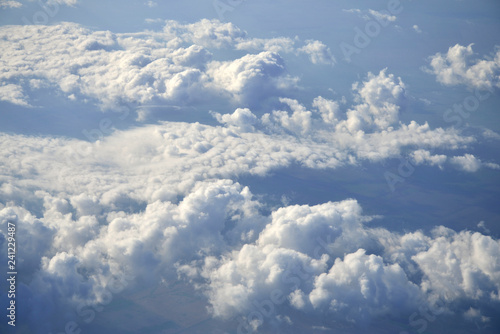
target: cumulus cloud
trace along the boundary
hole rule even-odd
[[[220,89],[225,90],[231,93],[233,98],[242,103],[249,104],[253,101],[259,101],[271,95],[275,95],[282,91],[289,90],[295,86],[298,79],[290,76],[286,75],[284,60],[277,53],[269,52],[262,52],[255,55],[247,55],[237,60],[224,62],[215,62],[210,63],[207,73],[213,80],[214,85]]]
[[[363,215],[359,206],[353,199],[340,202],[314,206],[293,206],[282,208],[272,214],[272,221],[267,224],[257,240],[219,259],[212,257],[205,259],[200,275],[207,281],[203,288],[212,306],[214,316],[229,317],[240,315],[243,319],[242,330],[255,330],[281,316],[292,313],[292,308],[313,317],[319,314],[327,316],[323,323],[330,326],[338,322],[365,324],[383,315],[404,316],[419,308],[436,310],[436,314],[445,312],[454,303],[464,300],[482,300],[481,305],[487,305],[498,298],[498,277],[500,270],[497,263],[485,259],[497,259],[500,243],[490,237],[477,233],[463,232],[457,233],[445,228],[437,228],[430,237],[419,232],[400,235],[381,229],[373,229],[364,225],[371,219]],[[468,306],[466,301],[461,307],[466,311]],[[420,275],[424,275],[422,280],[415,279]],[[463,316],[472,317],[471,311]]]
[[[237,50],[261,51],[280,52],[284,52],[289,53],[294,51],[294,46],[295,42],[293,39],[286,37],[279,37],[275,38],[266,39],[258,38],[246,39],[238,41],[235,46]]]
[[[346,127],[349,131],[354,132],[361,130],[380,129],[386,129],[398,122],[399,118],[398,114],[403,104],[405,97],[405,86],[400,78],[396,79],[393,74],[386,74],[386,68],[377,75],[369,73],[367,80],[360,85],[359,83],[353,84],[353,89],[357,91],[359,104],[355,106],[347,112],[347,118],[340,126]]]
[[[190,104],[216,97],[233,97],[237,102],[246,103],[267,95],[277,94],[296,85],[298,78],[288,75],[285,62],[279,52],[290,54],[307,53],[315,64],[334,64],[334,59],[327,47],[319,41],[309,41],[300,49],[295,48],[295,40],[283,37],[267,39],[248,38],[247,33],[231,23],[204,19],[195,23],[183,24],[176,21],[165,21],[162,31],[151,31],[115,34],[108,31],[93,31],[71,23],[48,26],[5,26],[0,29],[0,43],[5,61],[0,78],[4,83],[1,89],[0,99],[22,106],[28,106],[32,95],[42,88],[56,89],[69,99],[86,101],[90,98],[104,109],[112,109],[123,103],[148,104],[169,103],[175,105]],[[221,61],[215,60],[211,51],[220,50],[245,50],[253,53]]]
[[[24,5],[20,2],[11,0],[1,0],[0,3],[0,8],[6,9],[4,8],[20,8]]]
[[[30,106],[27,96],[24,94],[22,86],[15,84],[5,84],[0,87],[0,100],[5,101],[18,105],[27,107]]]
[[[472,88],[485,89],[492,89],[499,86],[500,64],[500,50],[490,53],[490,56],[481,58],[474,57],[474,53],[472,48],[473,44],[466,46],[457,44],[449,48],[446,54],[438,53],[430,57],[430,69],[427,69],[428,72],[436,76],[437,81],[445,85],[465,85]]]
[[[429,151],[419,149],[421,150],[417,150],[412,153],[412,158],[415,165],[419,165],[426,164],[433,166],[435,165],[439,166],[439,168],[443,169],[443,165],[447,160],[447,156],[442,154],[438,155],[432,155]]]
[[[336,61],[329,48],[324,44],[320,41],[314,40],[308,40],[306,45],[298,49],[298,52],[307,54],[310,58],[311,62],[314,64],[319,64],[334,65]]]
[[[355,98],[352,105],[318,96],[307,105],[288,94],[297,86],[297,79],[289,75],[281,53],[307,53],[313,63],[330,63],[334,61],[327,47],[319,41],[308,41],[298,52],[292,39],[251,39],[233,24],[208,19],[188,25],[168,20],[162,31],[125,34],[89,30],[73,24],[0,28],[6,65],[1,78],[0,99],[28,107],[30,90],[53,88],[75,99],[93,98],[104,107],[112,108],[124,101],[137,103],[184,102],[190,98],[228,97],[241,107],[230,113],[211,113],[221,125],[206,125],[198,123],[164,122],[115,131],[93,143],[75,139],[0,133],[0,243],[5,246],[7,222],[16,222],[24,249],[19,255],[19,270],[26,274],[19,282],[20,301],[30,301],[24,318],[31,320],[32,331],[58,331],[68,318],[82,319],[81,309],[102,303],[115,280],[133,289],[138,281],[149,283],[184,278],[205,294],[213,316],[228,318],[242,315],[245,325],[257,329],[265,325],[251,313],[274,309],[274,322],[286,326],[305,314],[313,320],[325,313],[331,320],[323,328],[333,328],[337,322],[363,324],[382,316],[407,317],[416,307],[433,305],[438,295],[446,300],[447,308],[469,318],[488,317],[490,310],[482,304],[498,298],[499,265],[484,258],[498,258],[498,241],[483,234],[436,229],[430,236],[420,231],[402,234],[368,226],[373,217],[363,215],[360,204],[353,199],[316,205],[295,205],[272,209],[252,195],[251,189],[234,181],[243,175],[263,175],[294,164],[316,169],[358,165],[397,157],[406,149],[417,164],[443,165],[446,160],[473,171],[485,164],[471,154],[451,157],[429,153],[436,147],[445,152],[468,148],[476,139],[455,129],[432,129],[429,124],[401,123],[398,115],[405,105],[405,83],[385,70],[371,74],[352,87]],[[277,98],[272,108],[257,116],[248,106],[270,97]],[[257,52],[216,60],[212,50],[222,48]],[[460,304],[460,300],[479,300],[472,311]],[[449,294],[439,295],[442,284],[450,284]],[[450,268],[456,276],[451,275],[443,268]]]
[[[469,142],[454,130],[430,130],[428,126],[412,124],[393,130],[353,136],[348,132],[335,133],[330,111],[337,117],[337,105],[325,99],[314,99],[319,110],[309,111],[297,101],[283,98],[280,102],[293,113],[288,118],[275,118],[275,123],[289,132],[284,134],[270,129],[248,109],[238,109],[232,114],[214,114],[225,126],[216,126],[170,122],[117,132],[95,143],[59,138],[43,138],[1,134],[2,169],[0,197],[5,205],[0,209],[1,229],[4,241],[7,221],[15,221],[30,248],[18,259],[31,269],[19,268],[32,274],[19,282],[22,300],[32,300],[27,317],[36,325],[43,319],[53,319],[41,331],[57,331],[65,320],[54,320],[56,315],[68,313],[83,321],[78,312],[83,307],[102,304],[111,282],[125,280],[129,289],[134,289],[136,279],[157,282],[165,278],[185,277],[206,294],[213,315],[220,317],[243,316],[245,322],[256,305],[270,305],[266,300],[276,300],[276,321],[285,324],[294,321],[294,311],[314,316],[326,313],[337,321],[364,323],[387,314],[404,315],[417,305],[430,305],[439,280],[448,279],[455,285],[461,283],[436,274],[432,269],[443,256],[432,248],[435,243],[452,244],[457,237],[451,231],[430,237],[418,232],[404,235],[366,226],[372,217],[363,216],[360,204],[353,200],[309,206],[285,206],[265,215],[261,209],[265,205],[255,199],[249,189],[228,179],[246,173],[261,175],[294,162],[315,168],[331,168],[358,160],[376,160],[396,154],[401,145],[421,143],[428,140],[430,145],[461,146]],[[469,298],[482,292],[484,296],[495,294],[498,269],[494,265],[476,264],[479,281],[470,289],[459,295]],[[480,249],[477,257],[496,254],[498,242],[478,233],[474,246]],[[293,114],[311,118],[310,129],[321,129],[302,135],[304,121],[293,122]],[[353,313],[344,305],[358,305],[360,312]],[[425,274],[424,285],[413,278]],[[246,325],[260,328],[261,324],[254,320]],[[462,258],[470,266],[476,260]],[[393,143],[390,150],[380,143]],[[334,140],[325,142],[326,134]]]
[[[471,154],[466,154],[462,156],[455,156],[450,159],[451,163],[455,165],[459,169],[468,172],[474,172],[478,171],[482,167],[487,167],[493,169],[500,169],[500,165],[493,163],[485,163]]]

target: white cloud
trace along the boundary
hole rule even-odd
[[[369,13],[373,16],[380,21],[387,22],[392,22],[396,21],[397,17],[393,15],[389,15],[391,14],[387,11],[377,11],[370,9],[369,8]]]
[[[343,9],[344,12],[357,14],[359,17],[366,21],[372,20],[374,18],[380,23],[384,26],[385,26],[392,22],[396,21],[397,17],[395,15],[391,15],[388,10],[381,10],[379,11],[371,9],[366,10],[356,9]]]
[[[405,98],[405,86],[399,77],[397,80],[392,74],[386,75],[386,68],[376,76],[371,73],[368,74],[367,81],[363,82],[361,87],[358,82],[353,85],[353,90],[357,91],[359,104],[355,106],[347,112],[347,119],[338,125],[346,128],[351,132],[355,132],[360,130],[381,129],[386,129],[398,122],[399,117],[398,114]]]
[[[429,291],[442,296],[446,301],[464,297],[474,299],[491,299],[495,300],[499,299],[500,280],[500,262],[490,259],[498,259],[500,252],[500,243],[488,236],[477,233],[473,233],[466,231],[456,233],[444,228],[440,228],[435,231],[436,238],[428,250],[416,254],[412,258],[419,266],[425,275],[422,284],[423,291]]]
[[[201,276],[206,279],[204,290],[210,301],[214,315],[225,318],[240,315],[249,326],[259,327],[263,322],[251,323],[253,312],[267,312],[266,316],[271,318],[293,313],[292,308],[311,316],[328,314],[326,325],[339,322],[367,324],[373,319],[389,314],[394,317],[409,315],[417,308],[445,311],[453,307],[468,308],[469,304],[465,300],[477,300],[479,305],[487,305],[498,298],[500,267],[487,259],[497,258],[500,250],[500,243],[490,237],[477,233],[463,232],[457,233],[442,227],[435,229],[431,238],[419,232],[400,235],[381,229],[374,229],[364,226],[370,218],[362,215],[359,205],[354,201],[348,200],[341,202],[324,204],[310,207],[306,205],[281,208],[272,214],[272,221],[268,223],[255,242],[247,244],[219,259],[211,257],[205,260]],[[422,274],[424,280],[414,279]]]
[[[479,170],[483,166],[488,167],[494,169],[500,169],[500,165],[493,163],[482,163],[480,159],[476,158],[473,154],[466,154],[465,155],[452,157],[450,160],[456,167],[464,171],[469,172],[475,172]]]
[[[445,155],[432,155],[429,151],[425,150],[417,150],[412,153],[412,158],[415,165],[418,165],[427,164],[431,166],[437,165],[438,167],[442,169],[443,168],[443,164],[447,161],[447,156]]]
[[[262,203],[255,201],[249,189],[224,178],[232,178],[245,173],[262,174],[295,161],[314,168],[335,167],[343,163],[354,163],[350,159],[382,159],[394,154],[380,143],[393,143],[395,153],[400,145],[420,143],[427,141],[447,147],[468,143],[453,130],[435,130],[413,124],[388,132],[376,132],[362,136],[331,132],[333,125],[311,123],[311,129],[324,129],[334,141],[320,142],[314,138],[328,138],[316,132],[308,138],[266,132],[263,122],[247,109],[237,109],[233,114],[215,115],[227,127],[215,127],[198,124],[166,123],[117,132],[93,144],[76,140],[2,135],[2,183],[0,197],[7,206],[0,211],[2,233],[8,219],[15,219],[23,236],[32,238],[32,248],[19,258],[34,275],[18,283],[26,289],[25,298],[41,302],[31,304],[31,319],[35,324],[44,317],[45,299],[53,302],[52,311],[75,310],[79,302],[96,303],[103,294],[109,281],[127,274],[130,288],[134,288],[134,277],[156,281],[179,274],[185,275],[207,294],[214,316],[247,315],[254,307],[253,301],[265,301],[278,288],[285,298],[280,316],[289,318],[292,307],[307,314],[326,312],[335,320],[364,322],[385,314],[400,314],[416,305],[432,303],[428,286],[434,284],[434,276],[425,279],[425,287],[410,279],[414,275],[411,257],[415,255],[426,275],[434,259],[431,245],[441,239],[427,237],[418,232],[401,236],[382,229],[370,228],[365,224],[372,218],[363,216],[359,204],[354,200],[310,206],[289,206],[275,210],[270,216],[261,214]],[[314,115],[293,99],[281,99],[285,106],[298,115]],[[494,240],[485,236],[478,244],[482,251],[477,257],[495,253]],[[475,264],[494,282],[499,268],[482,264]],[[488,294],[495,285],[474,285],[476,293]],[[344,304],[359,305],[361,311],[355,314],[344,308]],[[40,212],[37,218],[18,205]]]
[[[19,269],[28,274],[19,281],[20,301],[29,300],[29,320],[46,332],[59,330],[60,323],[48,323],[41,320],[76,310],[78,305],[101,302],[111,279],[127,277],[129,288],[134,289],[135,279],[152,283],[181,275],[206,294],[214,316],[248,315],[258,302],[266,301],[278,290],[283,297],[275,319],[280,323],[293,323],[295,316],[327,314],[332,321],[365,323],[382,315],[404,316],[416,307],[431,305],[441,286],[448,284],[453,294],[445,296],[452,311],[462,301],[479,300],[473,312],[459,307],[458,313],[470,318],[485,313],[482,302],[498,299],[499,266],[488,258],[498,258],[498,240],[479,234],[438,230],[430,237],[419,231],[403,235],[367,225],[372,218],[363,215],[360,205],[353,199],[316,205],[286,206],[263,214],[268,207],[254,198],[250,189],[233,181],[243,175],[263,175],[294,164],[317,169],[384,161],[408,150],[416,163],[442,166],[447,159],[471,172],[486,164],[470,154],[452,157],[430,154],[432,147],[445,151],[465,149],[477,139],[454,129],[431,129],[430,124],[402,123],[398,117],[405,104],[405,84],[385,69],[353,85],[356,101],[351,105],[317,96],[309,106],[289,96],[298,79],[289,76],[279,52],[292,52],[293,44],[289,39],[252,40],[232,24],[205,20],[187,26],[169,20],[163,31],[123,34],[88,30],[70,23],[52,26],[3,27],[1,41],[7,64],[1,78],[7,83],[0,90],[3,100],[28,106],[30,90],[54,87],[75,99],[92,98],[105,106],[116,106],[120,101],[181,102],[190,96],[229,97],[243,105],[230,114],[212,113],[221,126],[172,122],[164,122],[115,131],[93,143],[75,139],[0,134],[0,202],[0,244],[5,244],[6,222],[15,220],[26,248],[19,256]],[[234,59],[214,60],[209,48],[227,48],[242,50],[272,49]],[[280,103],[260,117],[243,106],[274,95]],[[316,42],[307,42],[313,53],[328,50]],[[325,60],[317,54],[313,63]],[[445,270],[451,267],[456,277]]]
[[[287,37],[279,37],[275,38],[267,39],[257,38],[249,39],[245,39],[238,41],[235,47],[239,50],[260,51],[267,51],[279,53],[280,52],[284,52],[289,53],[293,52],[294,48],[295,41]]]
[[[311,62],[314,64],[319,64],[334,65],[336,61],[334,56],[332,54],[330,49],[324,44],[320,41],[314,40],[308,40],[306,45],[298,49],[298,52],[307,54],[310,58]]]
[[[11,0],[1,0],[0,3],[0,8],[4,9],[7,8],[20,8],[24,5],[20,2]]]
[[[451,162],[461,169],[468,172],[476,172],[481,166],[481,161],[475,157],[471,154],[466,154],[463,156],[456,156],[452,158],[451,157]]]
[[[418,33],[422,33],[422,31],[419,27],[418,25],[413,25],[413,27],[412,27],[414,31]]]
[[[277,53],[269,52],[262,52],[255,55],[250,54],[234,61],[220,62],[211,62],[208,67],[207,73],[213,80],[215,87],[232,93],[232,97],[244,104],[250,104],[254,101],[259,101],[270,95],[275,95],[282,91],[289,90],[295,86],[298,79],[286,75],[286,70],[284,61]]]
[[[47,4],[52,5],[56,4],[59,5],[75,6],[78,2],[78,0],[47,0]]]
[[[31,103],[31,97],[42,87],[56,88],[77,101],[95,101],[104,109],[115,109],[120,103],[151,104],[169,103],[175,105],[193,104],[207,99],[231,96],[237,101],[248,103],[256,98],[278,94],[296,86],[298,79],[287,74],[285,61],[278,52],[295,54],[294,40],[282,37],[267,39],[249,39],[246,33],[233,24],[206,19],[190,24],[182,24],[175,21],[166,21],[162,31],[114,34],[108,31],[92,31],[75,24],[67,23],[50,26],[5,26],[0,28],[0,43],[5,61],[0,77],[5,83],[2,87],[1,99],[18,105],[27,106]],[[333,64],[334,59],[327,47],[319,41],[309,41],[300,51],[309,55],[313,63]],[[229,60],[215,61],[209,49],[228,49],[260,51]],[[37,82],[28,86],[22,83],[27,82]]]
[[[257,117],[247,108],[241,109],[243,108],[237,108],[233,114],[226,114],[222,115],[218,113],[214,113],[215,117],[219,123],[224,124],[231,127],[232,126],[237,127],[239,131],[244,132],[252,132],[255,130],[253,125],[257,123]]]
[[[462,84],[472,88],[485,89],[491,90],[495,87],[500,87],[499,79],[500,71],[500,51],[493,52],[490,57],[483,57],[483,59],[473,59],[474,53],[471,44],[467,46],[456,45],[450,48],[446,54],[437,53],[429,59],[431,68],[426,71],[435,75],[438,82],[447,85],[457,85]]]
[[[30,106],[28,99],[25,95],[21,86],[16,84],[5,84],[0,87],[0,100],[10,102],[10,103],[22,106]]]

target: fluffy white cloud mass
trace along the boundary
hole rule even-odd
[[[179,122],[160,122],[119,130],[109,129],[109,134],[93,142],[61,137],[0,133],[0,247],[7,248],[9,222],[16,224],[18,243],[23,249],[18,254],[18,297],[22,330],[37,333],[60,332],[68,321],[91,323],[93,310],[109,302],[109,294],[158,282],[185,280],[203,296],[213,318],[238,319],[237,332],[275,331],[304,322],[310,328],[342,328],[347,325],[364,326],[386,317],[405,322],[414,310],[431,309],[466,319],[489,319],[500,310],[500,242],[489,235],[437,227],[429,231],[396,232],[369,224],[380,217],[364,215],[360,204],[354,199],[310,205],[286,205],[274,208],[239,180],[241,176],[263,176],[293,165],[315,169],[331,169],[379,164],[407,153],[416,165],[425,164],[445,168],[447,162],[471,173],[483,166],[498,168],[467,152],[478,139],[455,128],[432,128],[428,123],[402,122],[399,115],[408,102],[404,81],[385,70],[370,74],[352,85],[353,101],[350,105],[318,95],[306,104],[285,94],[298,88],[298,79],[289,75],[282,53],[307,54],[313,64],[333,64],[335,60],[326,46],[318,41],[307,40],[302,47],[294,46],[301,41],[285,38],[253,39],[231,23],[203,20],[189,25],[167,20],[162,31],[125,34],[89,30],[75,24],[0,28],[2,54],[0,99],[22,107],[35,108],[37,100],[31,98],[32,91],[48,89],[79,101],[92,100],[105,109],[114,109],[122,103],[151,104],[157,103],[188,104],[195,100],[227,99],[239,106],[231,113],[210,112],[220,125]],[[252,106],[274,96],[275,103],[258,115]],[[7,253],[0,252],[0,261],[7,264]],[[216,51],[228,51],[223,58]],[[6,292],[6,280],[0,286]]]
[[[334,59],[329,49],[319,41],[307,41],[303,47],[295,49],[295,41],[287,38],[257,39],[246,38],[246,33],[231,23],[222,23],[216,20],[203,20],[190,24],[182,24],[175,21],[166,21],[163,31],[115,34],[108,31],[92,31],[70,22],[52,26],[4,26],[0,28],[0,45],[3,57],[0,79],[3,83],[0,89],[0,99],[22,106],[31,105],[29,94],[44,88],[56,88],[68,97],[80,96],[82,100],[91,98],[105,109],[110,109],[121,103],[151,104],[163,103],[185,104],[217,96],[232,96],[236,101],[248,103],[262,97],[280,93],[294,85],[299,80],[287,74],[286,65],[278,52],[307,53],[314,64],[334,64]],[[215,61],[210,50],[249,50],[256,52],[228,61]]]
[[[374,124],[387,125],[385,112],[377,112],[389,105],[397,111],[403,84],[383,71],[354,86],[360,102],[343,113],[337,102],[320,97],[314,99],[311,111],[294,99],[281,98],[283,110],[275,110],[259,118],[246,108],[237,109],[233,114],[213,114],[224,126],[168,122],[120,131],[93,143],[72,139],[1,134],[1,142],[1,219],[2,243],[6,242],[7,222],[15,222],[19,228],[20,241],[30,245],[19,257],[19,270],[29,273],[19,284],[20,300],[33,300],[24,315],[41,332],[54,330],[63,325],[56,315],[67,314],[66,319],[89,320],[85,310],[104,301],[113,283],[125,281],[131,290],[138,280],[152,282],[179,277],[189,280],[206,295],[213,317],[229,318],[240,315],[241,328],[258,330],[277,323],[286,326],[295,320],[293,314],[307,314],[313,320],[326,313],[332,321],[362,325],[387,315],[404,317],[420,306],[432,307],[440,297],[452,313],[458,300],[480,297],[485,304],[498,300],[499,265],[476,263],[474,258],[481,255],[498,258],[499,242],[485,235],[439,229],[439,235],[427,236],[420,232],[399,234],[365,225],[373,218],[363,216],[360,205],[354,200],[310,206],[290,206],[277,209],[269,215],[261,213],[264,204],[256,200],[249,189],[231,180],[243,174],[265,175],[272,170],[295,163],[312,168],[330,168],[379,161],[398,156],[403,148],[413,146],[451,150],[467,147],[475,138],[461,135],[456,129],[436,129],[414,123],[381,129]],[[369,131],[352,131],[346,126],[351,110],[371,110]],[[439,166],[442,159],[419,150],[414,152],[415,159],[435,161]],[[448,277],[446,272],[433,269],[444,265],[457,267],[465,272]],[[442,297],[438,287],[448,281],[453,291]],[[273,313],[261,319],[257,313],[260,306]],[[478,255],[462,249],[462,245],[476,249]],[[478,304],[476,308],[487,315],[489,311]],[[380,114],[383,122],[375,122]]]
[[[500,87],[500,51],[497,50],[488,56],[481,59],[474,59],[474,53],[472,48],[473,44],[466,46],[458,44],[449,48],[447,54],[438,53],[430,58],[430,63],[431,69],[427,70],[436,76],[437,81],[446,85],[457,85],[462,84],[472,88],[492,90],[491,89]]]

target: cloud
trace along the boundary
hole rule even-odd
[[[50,4],[56,4],[60,5],[75,6],[78,2],[78,0],[48,0],[47,3]]]
[[[447,156],[445,155],[432,155],[429,151],[425,150],[417,150],[412,153],[412,158],[415,165],[418,165],[427,164],[431,166],[437,165],[441,169],[443,168],[443,164],[447,161]]]
[[[217,120],[220,123],[230,127],[237,127],[238,131],[245,132],[252,132],[256,129],[252,126],[257,123],[257,117],[247,108],[237,108],[233,114],[226,114],[222,115],[218,113],[214,113],[214,116]]]
[[[4,9],[9,8],[20,8],[24,5],[21,2],[9,0],[1,0],[0,3],[0,8]]]
[[[262,209],[266,205],[256,200],[249,189],[229,179],[244,174],[262,175],[275,168],[285,167],[294,162],[314,168],[323,168],[356,163],[357,159],[378,161],[395,154],[401,146],[427,142],[445,147],[465,145],[469,141],[454,130],[433,130],[413,123],[391,131],[374,132],[364,135],[337,132],[329,116],[322,122],[332,108],[335,116],[338,110],[333,102],[317,98],[315,105],[328,111],[310,110],[295,100],[283,98],[281,102],[292,113],[286,118],[275,118],[274,123],[290,133],[276,133],[277,129],[270,129],[248,109],[237,109],[233,114],[215,115],[225,126],[168,122],[115,132],[95,143],[63,138],[35,137],[1,134],[2,184],[0,197],[5,205],[0,211],[2,234],[5,238],[7,221],[14,220],[32,249],[19,256],[19,261],[30,268],[19,267],[32,275],[18,282],[22,293],[19,300],[32,300],[27,317],[35,327],[42,320],[69,313],[80,322],[88,318],[77,314],[80,306],[101,305],[111,281],[127,279],[127,289],[136,290],[136,279],[154,283],[166,278],[184,277],[204,292],[215,316],[247,315],[273,295],[282,305],[276,319],[294,318],[294,311],[317,317],[325,312],[334,320],[364,323],[387,314],[403,314],[414,306],[432,304],[433,275],[426,279],[425,287],[413,279],[418,271],[432,273],[430,261],[438,261],[430,250],[437,239],[418,232],[402,235],[366,225],[372,218],[363,215],[360,205],[354,200],[326,203],[315,206],[285,206],[265,215]],[[479,243],[483,257],[495,251],[493,239],[486,237]],[[58,331],[68,318],[48,322],[40,331]],[[487,285],[475,284],[476,293],[488,294],[496,286],[480,277]],[[481,264],[481,270],[494,282],[498,269]],[[309,129],[302,120],[293,124],[294,115],[310,117]],[[359,305],[361,311],[354,314],[342,305]]]
[[[419,27],[418,25],[413,25],[413,27],[412,27],[414,31],[420,34],[421,32],[422,34],[422,31]]]
[[[499,295],[500,283],[500,263],[492,259],[497,259],[500,252],[500,243],[488,236],[467,231],[457,233],[445,228],[437,228],[434,232],[436,238],[428,250],[416,254],[412,258],[419,266],[425,275],[421,285],[423,289],[440,295],[446,299],[469,298],[479,300],[488,299],[499,300]]]
[[[388,10],[383,10],[379,11],[371,9],[366,10],[356,9],[343,9],[343,12],[351,13],[355,13],[356,14],[361,18],[366,21],[368,21],[374,18],[384,26],[385,26],[390,23],[396,21],[397,17],[393,15],[390,14]]]
[[[215,316],[225,318],[240,316],[247,331],[251,329],[256,330],[282,316],[302,312],[312,319],[322,319],[320,323],[326,326],[353,322],[360,326],[382,316],[407,317],[417,308],[435,310],[435,315],[454,309],[467,310],[469,301],[477,300],[482,308],[498,298],[500,268],[497,263],[487,260],[498,256],[500,243],[488,236],[464,231],[457,233],[443,227],[435,228],[432,238],[419,232],[400,235],[382,229],[370,228],[365,225],[371,218],[363,215],[357,201],[347,200],[342,202],[321,204],[316,206],[291,206],[282,208],[272,213],[272,219],[260,234],[257,240],[219,259],[212,257],[206,258],[200,275],[207,282],[202,287],[208,298]]]
[[[367,80],[360,85],[359,83],[353,84],[353,90],[357,91],[359,104],[355,106],[347,112],[347,119],[339,125],[346,128],[351,132],[355,132],[360,130],[381,129],[386,129],[398,122],[398,115],[405,98],[405,86],[399,77],[397,80],[392,74],[387,75],[385,68],[376,76],[369,72]]]
[[[490,90],[499,86],[500,60],[500,51],[492,52],[489,56],[482,59],[473,59],[474,53],[472,48],[473,44],[466,46],[457,44],[449,49],[446,54],[438,53],[430,57],[430,69],[426,69],[427,72],[436,75],[437,81],[445,85],[465,85],[471,88],[486,89]]]
[[[451,163],[461,170],[468,172],[474,172],[478,171],[482,166],[487,167],[493,169],[500,169],[500,165],[493,163],[484,163],[473,155],[471,154],[466,154],[462,156],[455,156],[450,159]]]
[[[378,11],[370,9],[368,10],[371,15],[380,21],[388,22],[392,22],[396,21],[397,17],[393,15],[389,15],[391,14],[387,11]]]
[[[336,62],[335,58],[328,47],[320,41],[314,40],[308,40],[306,45],[298,49],[298,52],[307,54],[310,58],[311,62],[314,64],[324,64],[333,66]]]
[[[298,79],[290,76],[286,75],[286,71],[284,61],[277,53],[269,52],[262,52],[255,55],[250,54],[236,60],[224,62],[215,62],[210,63],[207,73],[213,80],[214,85],[221,90],[225,90],[232,94],[232,97],[241,103],[247,105],[254,101],[260,101],[271,95],[279,94],[280,91],[287,91],[294,88]]]
[[[278,38],[265,39],[259,38],[245,39],[238,41],[235,46],[237,50],[262,51],[268,51],[277,53],[282,52],[290,53],[294,51],[294,46],[295,42],[293,39],[286,37],[276,37]]]
[[[283,37],[269,39],[247,38],[247,33],[231,23],[222,23],[216,20],[203,20],[185,25],[175,21],[165,21],[162,31],[151,31],[115,34],[108,31],[93,31],[71,23],[48,26],[4,26],[0,28],[1,46],[5,61],[0,78],[5,83],[1,88],[1,99],[24,107],[29,106],[42,89],[49,89],[68,99],[85,103],[94,102],[103,110],[117,109],[123,104],[158,104],[166,102],[171,105],[191,105],[216,98],[231,98],[246,105],[258,98],[280,94],[297,86],[298,78],[290,76],[287,72],[285,60],[278,52],[290,54],[307,53],[315,64],[334,64],[334,59],[327,47],[319,41],[308,41],[301,49],[294,49],[295,40]],[[217,61],[210,50],[221,49],[257,52]]]
[[[382,162],[408,151],[416,163],[444,166],[446,160],[473,171],[486,164],[467,152],[464,156],[431,155],[432,148],[445,152],[467,148],[478,139],[454,129],[431,128],[429,124],[404,123],[398,118],[406,103],[405,83],[385,69],[353,84],[354,101],[352,105],[318,96],[307,104],[292,96],[299,79],[289,75],[282,53],[306,53],[313,63],[333,64],[334,60],[325,44],[312,40],[296,50],[297,38],[252,39],[234,24],[205,19],[190,25],[168,20],[162,30],[125,34],[89,30],[74,24],[47,26],[2,27],[0,41],[6,62],[2,76],[1,99],[25,107],[34,104],[31,93],[48,88],[80,102],[90,98],[104,108],[116,109],[121,103],[154,104],[188,104],[215,98],[229,99],[238,106],[232,113],[211,113],[221,125],[174,122],[160,122],[122,130],[110,130],[108,135],[93,142],[67,138],[0,133],[0,218],[1,243],[5,245],[7,221],[16,222],[27,249],[19,256],[19,268],[27,275],[19,280],[20,300],[29,304],[25,315],[35,332],[59,331],[68,318],[86,322],[80,308],[102,304],[113,280],[126,280],[128,289],[135,291],[138,282],[149,284],[182,278],[204,293],[215,317],[243,316],[246,322],[253,310],[280,304],[273,319],[284,326],[305,315],[317,320],[323,313],[332,319],[325,327],[334,328],[335,321],[362,324],[385,315],[404,317],[416,307],[432,305],[440,285],[450,283],[452,294],[446,307],[468,317],[490,315],[482,303],[498,297],[498,265],[483,263],[485,258],[497,258],[498,241],[481,234],[448,231],[429,236],[419,231],[401,234],[367,225],[374,217],[365,216],[355,199],[314,205],[295,205],[272,209],[252,195],[251,189],[234,181],[245,175],[266,175],[275,170],[295,164],[313,169],[335,168]],[[274,98],[273,106],[257,116],[250,108],[268,98]],[[478,313],[458,305],[462,297],[467,303],[479,296]],[[450,277],[440,266],[454,270],[466,278]],[[215,50],[230,50],[223,59],[217,58]],[[264,325],[255,320],[247,325],[257,328]],[[256,52],[241,55],[241,50]]]
[[[15,84],[5,84],[0,87],[0,100],[10,102],[10,103],[22,106],[29,107],[30,105],[27,98],[24,93],[22,86]]]

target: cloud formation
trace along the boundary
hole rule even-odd
[[[0,79],[5,83],[1,88],[1,99],[23,107],[31,105],[30,96],[38,90],[50,87],[60,91],[66,97],[85,101],[90,98],[104,109],[114,109],[122,103],[155,104],[168,102],[172,104],[185,105],[211,97],[232,96],[238,102],[247,103],[265,95],[277,94],[296,85],[298,78],[291,77],[287,72],[285,62],[278,52],[308,54],[313,64],[334,64],[335,60],[328,48],[321,41],[307,41],[303,47],[294,47],[296,41],[282,37],[268,39],[248,38],[247,33],[231,23],[222,23],[217,20],[203,20],[186,25],[169,19],[161,31],[115,34],[108,31],[92,31],[70,22],[51,26],[5,26],[0,29],[1,45],[5,62]],[[215,61],[211,50],[243,50],[255,52],[228,60]]]
[[[464,85],[472,88],[492,90],[499,87],[500,63],[500,51],[496,50],[486,57],[480,58],[474,57],[474,53],[472,48],[473,44],[466,46],[457,44],[448,49],[447,54],[438,53],[430,57],[430,63],[431,69],[426,70],[435,75],[437,81],[445,85]]]
[[[140,283],[185,280],[204,295],[212,316],[226,319],[237,317],[245,331],[304,322],[311,328],[337,328],[343,324],[365,325],[388,316],[405,322],[415,309],[439,307],[448,315],[487,322],[499,310],[500,244],[495,238],[479,233],[436,227],[430,232],[416,231],[396,232],[369,224],[378,217],[365,215],[356,199],[310,205],[286,205],[273,209],[251,189],[237,182],[240,176],[256,175],[265,176],[278,169],[296,165],[313,169],[334,169],[345,166],[365,166],[408,154],[415,165],[454,166],[466,172],[477,172],[481,167],[500,168],[496,163],[485,163],[467,150],[480,139],[454,128],[432,128],[428,123],[404,122],[399,119],[408,102],[405,82],[385,69],[368,75],[352,85],[353,101],[351,105],[319,95],[306,103],[290,96],[299,81],[288,73],[283,54],[307,55],[313,64],[334,65],[335,59],[322,41],[284,38],[265,39],[251,38],[234,24],[204,19],[188,25],[166,20],[163,30],[123,34],[91,30],[69,23],[50,26],[2,27],[0,41],[5,61],[1,76],[0,99],[22,107],[36,107],[32,92],[49,88],[77,101],[93,100],[104,109],[116,109],[122,103],[152,104],[157,103],[187,104],[214,98],[226,99],[239,106],[231,113],[211,112],[220,125],[177,122],[160,122],[122,130],[114,130],[92,142],[68,138],[0,133],[0,246],[6,247],[8,221],[16,224],[24,252],[19,253],[19,300],[27,305],[21,316],[29,320],[28,331],[44,333],[62,330],[67,320],[90,323],[89,310],[105,303],[117,280],[133,292]],[[446,75],[448,82],[470,83],[472,73]],[[253,113],[253,105],[272,97],[274,103],[262,113]],[[391,21],[395,20],[381,12],[370,11],[371,15]],[[0,258],[6,263],[5,251]]]

